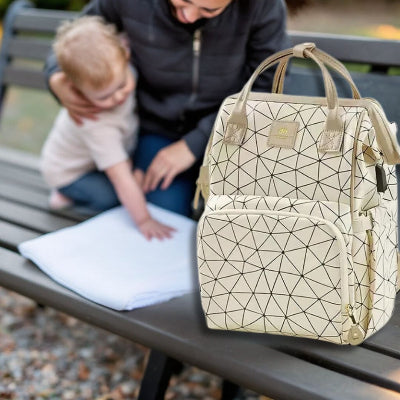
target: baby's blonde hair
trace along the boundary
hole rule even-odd
[[[127,58],[127,50],[117,33],[115,26],[110,24],[106,24],[102,18],[97,16],[85,16],[72,21],[66,21],[58,28],[56,37],[53,46],[54,51],[61,69],[71,80],[78,88],[82,83],[86,83],[92,87],[101,89],[111,82],[114,77],[114,70],[116,63],[120,61],[126,62]]]

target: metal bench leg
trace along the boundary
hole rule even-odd
[[[162,353],[155,350],[151,350],[150,356],[148,361],[143,379],[141,385],[138,400],[163,400],[172,374],[177,374],[181,372],[183,368],[183,364],[175,359],[169,357]]]
[[[237,385],[227,380],[223,380],[222,385],[222,391],[221,400],[233,400],[239,393],[240,387]]]

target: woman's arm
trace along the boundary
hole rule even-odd
[[[274,0],[268,1],[255,2],[256,6],[254,11],[254,19],[249,38],[247,48],[246,69],[245,67],[246,77],[248,80],[254,71],[264,59],[277,52],[291,47],[290,41],[286,29],[286,7],[283,0]],[[270,92],[274,73],[274,69],[270,69],[258,77],[253,86],[252,90],[257,91],[265,91]]]
[[[96,114],[102,110],[91,103],[76,89],[72,83],[62,71],[56,71],[49,78],[48,85],[51,91],[61,103],[68,111],[70,117],[74,120],[77,125],[82,125],[83,123],[82,119],[85,118],[95,120],[97,119]]]

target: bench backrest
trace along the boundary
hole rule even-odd
[[[392,67],[400,67],[400,59],[399,55],[400,49],[400,40],[390,40],[366,37],[340,35],[334,34],[314,33],[291,31],[291,36],[292,44],[296,44],[306,42],[314,42],[319,48],[335,57],[343,62],[367,64],[371,66],[371,72],[387,72]]]
[[[8,86],[15,85],[40,89],[46,89],[42,68],[44,61],[47,57],[56,28],[62,20],[76,17],[77,13],[61,11],[37,9],[27,0],[17,0],[10,5],[4,22],[2,46],[0,54],[0,110],[3,100],[4,94]],[[289,32],[293,44],[304,42],[315,42],[317,46],[342,61],[367,64],[371,66],[371,70],[381,72],[373,74],[355,74],[355,80],[362,94],[376,98],[383,103],[384,108],[388,110],[389,117],[400,122],[400,108],[395,107],[397,93],[400,88],[400,76],[385,76],[390,67],[400,67],[400,41],[315,33],[295,32]],[[299,94],[323,95],[322,80],[316,75],[297,68],[293,70],[288,93]],[[340,96],[348,96],[348,91],[338,83]]]
[[[47,89],[42,70],[44,62],[49,52],[54,35],[57,28],[61,21],[75,17],[77,14],[72,12],[51,10],[36,9],[28,0],[17,0],[10,5],[4,20],[2,45],[0,53],[0,108],[2,103],[5,92],[8,86],[15,85],[38,89]]]
[[[400,75],[395,76],[390,74],[392,67],[400,67],[400,40],[384,40],[380,39],[317,33],[291,32],[292,44],[307,42],[313,42],[321,49],[343,62],[350,63],[367,64],[369,68],[369,73],[355,72],[350,72],[362,96],[375,98],[381,103],[389,119],[397,122],[400,127],[400,108],[397,100],[400,89]],[[292,75],[286,88],[288,93],[303,95],[311,95],[324,96],[323,83],[319,69],[313,69],[293,68]],[[339,97],[351,97],[351,91],[349,85],[343,80],[334,75]]]

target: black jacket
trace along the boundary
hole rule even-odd
[[[138,70],[137,96],[138,108],[141,126],[147,130],[175,139],[183,138],[197,159],[202,157],[218,109],[223,99],[231,94],[239,91],[262,60],[279,50],[290,47],[286,32],[286,11],[283,0],[233,0],[221,14],[211,19],[204,19],[193,25],[184,25],[173,17],[168,0],[95,0],[82,13],[103,16],[107,21],[115,24],[119,30],[126,32],[130,41],[132,62]],[[267,72],[256,81],[253,90],[270,91],[272,74]],[[47,79],[58,68],[54,55],[48,58],[45,68]]]

